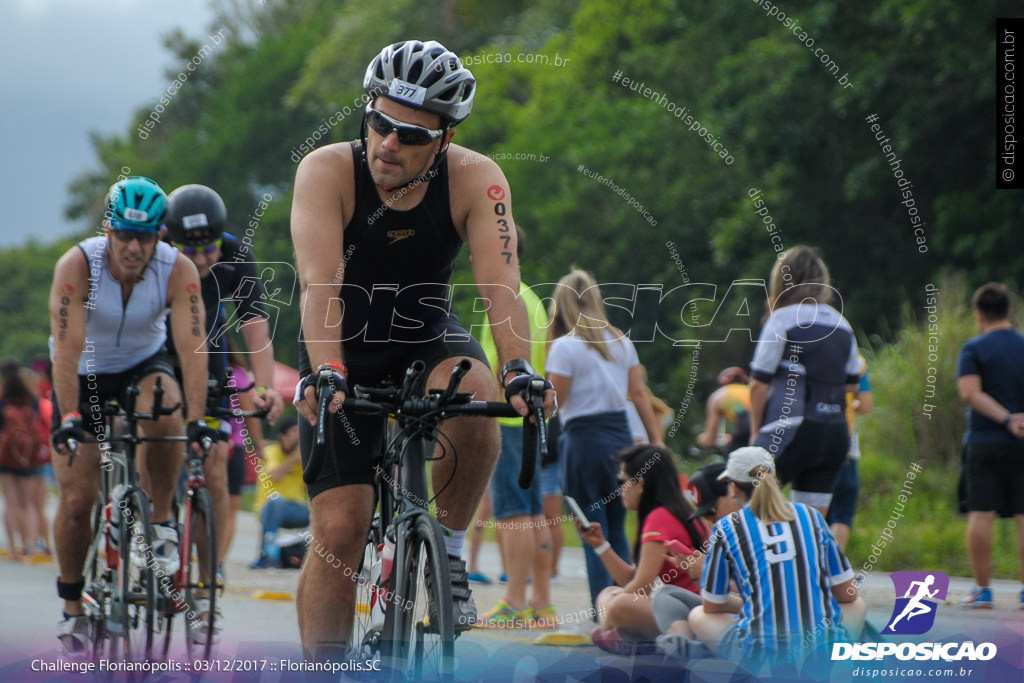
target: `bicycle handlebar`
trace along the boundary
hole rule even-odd
[[[473,401],[473,394],[458,394],[458,386],[472,366],[470,361],[463,359],[454,367],[447,387],[440,392],[434,391],[425,396],[416,395],[415,388],[416,381],[426,369],[422,361],[415,361],[407,370],[402,386],[384,385],[373,387],[355,386],[352,391],[354,398],[345,397],[341,410],[358,413],[384,415],[393,415],[399,418],[429,418],[435,423],[454,417],[521,417],[513,406],[504,402]],[[535,476],[538,448],[543,455],[547,452],[547,433],[543,412],[543,381],[538,379],[540,392],[529,401],[530,415],[537,415],[537,425],[532,424],[528,416],[523,418],[523,456],[519,479],[520,488],[529,488]],[[307,483],[315,480],[322,466],[328,411],[334,392],[330,380],[332,369],[320,370],[317,385],[318,402],[316,436],[308,461],[304,464],[303,477]]]

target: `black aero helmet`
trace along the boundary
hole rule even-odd
[[[164,221],[168,231],[168,236],[174,243],[189,246],[200,246],[212,243],[221,238],[226,225],[226,207],[218,193],[205,185],[191,184],[177,188],[168,195],[168,210]]]
[[[397,42],[385,48],[369,63],[363,82],[364,92],[374,97],[384,95],[404,105],[438,114],[453,126],[466,119],[471,112],[476,90],[476,80],[455,54],[436,41],[410,41]]]

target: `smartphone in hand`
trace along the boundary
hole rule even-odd
[[[574,498],[570,496],[564,496],[566,502],[571,512],[580,522],[584,530],[588,530],[590,528],[591,524]]]
[[[681,542],[675,539],[671,539],[666,542],[667,548],[672,552],[678,555],[693,555],[693,550]]]

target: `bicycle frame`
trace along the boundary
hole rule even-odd
[[[119,640],[124,642],[125,654],[131,656],[130,637],[125,627],[131,617],[138,626],[139,613],[130,611],[132,605],[144,604],[143,656],[148,658],[152,650],[157,593],[152,568],[144,565],[136,576],[126,559],[140,535],[135,533],[136,525],[141,525],[143,547],[150,547],[152,539],[148,516],[149,496],[139,485],[135,449],[143,442],[168,440],[138,436],[138,422],[145,419],[156,420],[162,415],[174,413],[179,407],[162,408],[163,388],[161,380],[157,378],[152,409],[148,414],[135,411],[135,403],[140,391],[137,385],[129,386],[121,407],[112,403],[99,408],[104,420],[103,435],[86,441],[99,444],[101,473],[98,497],[93,518],[92,539],[83,569],[90,582],[83,594],[83,602],[96,626],[96,636],[93,646],[94,655],[100,654],[103,642],[110,640],[110,653],[113,657],[117,652]],[[112,549],[110,520],[115,513],[121,519],[118,531],[120,546],[116,555]],[[124,428],[115,436],[117,418],[123,415]],[[73,443],[67,466],[72,465],[78,445]],[[117,501],[113,500],[113,493],[119,485],[124,486]],[[99,554],[102,547],[106,556],[104,566],[99,565]],[[115,450],[113,444],[123,444],[123,450]]]
[[[457,394],[458,384],[471,368],[469,360],[463,360],[454,368],[447,389],[424,396],[415,395],[416,380],[426,368],[419,360],[408,369],[402,387],[354,387],[355,398],[347,398],[342,408],[346,411],[395,416],[400,432],[390,440],[381,443],[375,487],[379,513],[372,518],[367,544],[376,544],[378,536],[394,537],[395,553],[389,583],[396,601],[386,601],[383,627],[371,625],[359,632],[355,647],[384,655],[396,662],[400,671],[410,668],[418,679],[430,639],[429,658],[437,658],[441,673],[449,673],[453,662],[453,644],[457,635],[450,610],[451,590],[448,561],[440,524],[429,512],[430,501],[426,472],[427,450],[437,441],[438,425],[445,419],[455,417],[498,417],[519,415],[509,404],[474,401],[471,394]],[[303,471],[306,482],[314,481],[319,473],[327,443],[325,425],[333,389],[329,368],[321,368],[318,380],[318,424],[314,446]],[[529,401],[538,418],[539,430],[524,420],[524,455],[519,484],[529,487],[535,473],[538,435],[543,449],[546,443],[541,390]],[[429,620],[410,614],[419,597],[420,606],[428,605]],[[373,547],[365,550],[358,570],[361,577],[366,556],[378,559]],[[331,453],[339,472],[338,452]],[[435,492],[435,498],[448,485],[448,481]]]

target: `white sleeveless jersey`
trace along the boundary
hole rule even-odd
[[[89,264],[89,294],[86,300],[86,339],[78,369],[79,375],[116,373],[129,369],[158,352],[167,343],[168,283],[178,253],[175,248],[163,242],[158,242],[154,253],[146,267],[142,280],[136,283],[127,302],[123,304],[121,284],[112,277],[109,267],[106,237],[93,237],[78,244]]]

